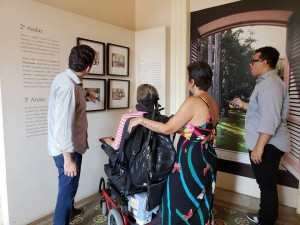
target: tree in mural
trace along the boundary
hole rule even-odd
[[[284,77],[284,58],[280,58],[277,64],[278,75],[283,81]]]
[[[222,100],[227,99],[232,99],[235,97],[239,97],[244,100],[248,100],[255,84],[255,79],[251,76],[250,69],[250,64],[252,55],[254,50],[251,46],[252,43],[257,41],[250,36],[242,41],[241,35],[244,31],[241,29],[235,31],[231,30],[227,30],[222,33],[220,42],[220,59],[214,59],[216,60],[220,60],[220,70],[221,92]],[[208,39],[206,38],[201,41],[201,59],[207,59],[209,54],[208,49]],[[228,116],[228,103],[225,102],[221,105],[224,106],[224,116]]]
[[[221,37],[219,40],[216,35],[201,39],[200,55],[201,59],[209,62],[212,66],[215,75],[219,74],[218,79],[214,80],[213,84],[214,88],[213,93],[216,99],[219,99],[219,104],[222,113],[218,124],[217,147],[221,149],[225,149],[234,151],[247,152],[244,142],[244,135],[245,111],[232,108],[230,108],[228,102],[223,100],[231,100],[235,97],[239,97],[245,101],[248,102],[255,85],[255,78],[251,76],[250,63],[255,50],[251,45],[257,41],[253,37],[253,32],[250,31],[249,35],[245,39],[244,30],[242,29],[236,29],[234,30],[227,30],[221,33]],[[280,76],[283,76],[284,66],[284,59],[280,59],[277,66],[278,72]],[[219,65],[220,65],[220,68],[214,68]],[[219,41],[219,43],[214,43]]]
[[[206,60],[215,56],[216,58],[212,60],[212,68],[216,71],[219,69],[214,68],[214,65],[220,65],[219,72],[219,83],[214,85],[220,86],[218,95],[221,96],[219,104],[222,110],[222,114],[219,122],[218,129],[217,143],[219,148],[237,151],[248,152],[244,145],[244,133],[243,126],[244,128],[245,111],[230,109],[228,102],[224,101],[226,99],[231,100],[235,97],[239,97],[246,101],[248,101],[255,84],[255,80],[252,76],[250,70],[250,63],[254,50],[251,45],[256,41],[251,37],[251,33],[246,39],[242,39],[243,29],[239,29],[237,30],[227,30],[222,32],[220,42],[219,54],[214,54],[213,51],[218,48],[214,47],[219,43],[211,43],[217,39],[213,38],[210,38],[211,41],[207,38],[201,40],[201,54],[202,60]],[[213,63],[217,61],[218,59],[220,63]],[[210,42],[213,46],[208,46]],[[212,49],[212,51],[208,51],[208,49]]]
[[[229,30],[225,31],[222,35],[221,44],[221,52],[220,75],[222,82],[222,95],[223,99],[232,99],[235,97],[239,97],[242,99],[247,101],[250,97],[252,91],[255,84],[255,80],[252,76],[250,70],[250,63],[252,55],[254,50],[251,46],[251,44],[256,41],[250,36],[241,43],[240,35],[244,31],[240,29],[236,31]],[[228,104],[223,104],[227,107],[224,107],[224,117],[228,116],[228,108]]]

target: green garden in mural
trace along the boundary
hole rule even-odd
[[[255,84],[255,81],[251,75],[249,65],[254,50],[251,46],[251,44],[256,41],[250,35],[247,39],[241,40],[241,35],[244,31],[241,29],[235,30],[237,31],[229,30],[222,32],[220,42],[220,55],[218,60],[220,60],[219,77],[219,84],[214,83],[214,86],[220,86],[219,91],[222,93],[216,93],[220,95],[219,104],[221,111],[220,119],[217,130],[218,133],[217,138],[217,148],[241,152],[247,152],[244,142],[244,133],[245,112],[240,110],[230,108],[228,102],[223,100],[231,100],[235,97],[238,97],[246,101],[250,98],[251,93]],[[208,38],[206,38],[201,40],[201,55],[202,59],[207,59],[209,53]]]
[[[231,108],[226,100],[231,100],[237,97],[241,98],[243,101],[248,102],[255,85],[255,78],[252,77],[250,69],[250,64],[252,56],[255,50],[251,45],[257,41],[253,37],[253,33],[249,31],[249,35],[244,35],[244,29],[237,29],[233,30],[229,29],[222,32],[219,43],[214,43],[218,39],[211,37],[212,43],[209,47],[209,39],[208,37],[201,39],[201,59],[207,61],[210,53],[211,58],[217,56],[213,52],[209,52],[209,49],[213,49],[214,52],[219,44],[219,56],[213,62],[212,67],[215,71],[214,64],[218,59],[220,65],[219,72],[219,81],[213,81],[213,88],[217,88],[218,92],[212,91],[219,104],[221,110],[220,119],[217,129],[217,148],[240,152],[248,152],[245,146],[244,137],[245,111]],[[280,59],[277,67],[279,75],[283,76],[284,65],[284,60]]]
[[[245,146],[244,141],[244,136],[245,132],[244,130],[245,112],[243,112],[239,110],[229,110],[228,115],[229,113],[229,117],[225,117],[221,115],[220,120],[218,124],[217,131],[218,132],[217,139],[217,147],[221,149],[225,149],[235,151],[244,152],[248,152],[248,151]]]

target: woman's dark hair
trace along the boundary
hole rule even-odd
[[[280,55],[278,51],[275,48],[268,46],[264,47],[263,47],[256,50],[255,53],[261,53],[259,57],[261,60],[265,60],[267,61],[269,66],[274,69],[276,68],[277,63],[279,59],[279,55]]]
[[[194,81],[196,86],[201,90],[207,91],[211,86],[212,85],[212,81],[213,73],[211,67],[207,63],[202,61],[198,61],[198,62],[191,63],[187,68],[188,72],[189,82],[191,82],[192,78]]]
[[[93,63],[95,56],[95,50],[89,46],[87,45],[77,45],[79,46],[74,46],[71,50],[69,57],[69,68],[74,71],[76,72],[80,72],[84,71],[87,67],[93,65]]]

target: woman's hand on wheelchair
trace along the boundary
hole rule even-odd
[[[130,119],[130,120],[128,128],[128,132],[131,133],[132,129],[136,126],[140,124],[141,124],[141,123],[143,119],[143,117],[137,117]]]

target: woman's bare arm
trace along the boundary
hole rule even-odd
[[[191,107],[193,107],[193,100],[189,96],[183,103],[180,108],[176,113],[167,123],[163,123],[155,121],[141,117],[131,119],[129,124],[128,131],[131,132],[132,128],[140,124],[149,129],[155,132],[166,134],[171,134],[176,132],[181,128],[188,122],[190,121],[193,116],[193,110],[191,110]]]
[[[142,117],[131,119],[128,129],[129,132],[131,132],[132,128],[137,125],[140,124],[155,132],[166,134],[171,134],[176,132],[186,124],[191,121],[195,114],[195,112],[197,108],[195,107],[197,104],[201,104],[197,98],[193,97],[188,97],[183,103],[180,108],[176,113],[167,123],[163,123],[155,121],[150,120]]]

